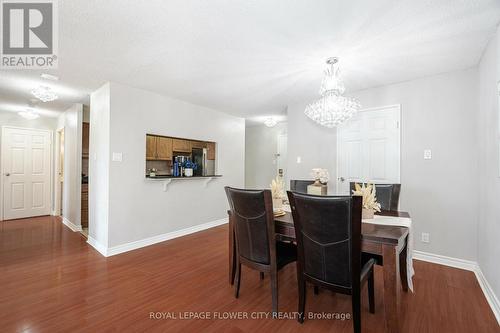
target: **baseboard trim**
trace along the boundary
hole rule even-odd
[[[72,230],[74,232],[78,232],[82,231],[82,229],[81,225],[77,225],[71,222],[71,221],[64,217],[62,217],[62,223]]]
[[[413,250],[413,259],[434,263],[456,268],[462,269],[474,272],[475,275],[486,299],[499,324],[500,324],[500,303],[498,299],[483,273],[477,262],[455,258],[419,251]]]
[[[485,297],[487,300],[500,326],[500,304],[499,300],[495,294],[479,266],[475,273],[476,277]]]
[[[228,219],[226,218],[221,219],[202,224],[171,232],[135,241],[112,247],[108,247],[104,246],[91,237],[89,235],[87,242],[89,244],[104,256],[108,257],[116,255],[141,248],[172,239],[180,237],[201,231],[222,225],[228,223]]]
[[[228,223],[228,219],[224,218],[206,223],[171,232],[159,235],[128,243],[108,248],[107,251],[107,256],[111,256],[130,251],[172,239],[180,237],[201,231],[211,228],[219,226],[223,224]]]
[[[475,272],[478,267],[477,263],[473,261],[444,256],[425,252],[414,250],[413,253],[413,259],[439,264],[451,267],[458,268],[466,270]]]
[[[107,247],[103,245],[89,235],[87,238],[87,243],[93,247],[95,249],[102,255],[106,257],[108,256],[107,251]]]

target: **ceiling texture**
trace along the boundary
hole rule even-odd
[[[25,108],[31,98],[30,90],[42,83],[51,87],[61,96],[57,101],[39,104],[40,113],[51,117],[76,102],[88,102],[88,95],[108,80],[148,90],[250,119],[271,115],[285,115],[287,105],[307,102],[317,98],[326,58],[338,55],[348,92],[476,66],[500,19],[500,0],[492,0],[266,0],[243,1],[229,0],[151,0],[147,1],[125,0],[74,0],[59,2],[59,69],[46,72],[61,78],[56,82],[42,80],[38,70],[0,70],[0,110],[13,111]]]

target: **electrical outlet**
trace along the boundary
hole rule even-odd
[[[112,155],[112,161],[117,162],[122,162],[122,153],[117,152],[113,152]]]
[[[425,243],[429,243],[430,241],[429,237],[430,237],[429,233],[422,233],[421,236],[421,242]]]

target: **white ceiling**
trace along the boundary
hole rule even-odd
[[[60,77],[60,82],[45,82],[61,95],[59,101],[41,104],[47,116],[63,110],[72,103],[88,101],[88,94],[107,81],[114,81],[149,90],[248,118],[285,113],[287,105],[316,99],[326,57],[339,56],[347,88],[352,91],[470,67],[477,65],[485,47],[500,20],[500,0],[344,0],[272,0],[237,1],[233,0],[151,0],[142,2],[134,0],[74,0],[59,2],[59,69],[49,72]],[[13,111],[26,106],[30,97],[29,91],[41,82],[40,71],[10,71],[0,71],[0,110]]]

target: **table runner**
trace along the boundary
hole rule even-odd
[[[375,215],[373,219],[363,219],[362,222],[367,223],[385,225],[407,227],[408,229],[407,252],[407,278],[409,290],[414,291],[413,286],[412,278],[414,274],[413,261],[413,241],[412,222],[411,218],[402,217],[398,217],[382,216]]]
[[[412,278],[414,274],[413,261],[413,234],[411,226],[412,224],[411,218],[382,216],[375,215],[373,219],[363,219],[362,222],[367,223],[385,225],[407,227],[409,232],[408,234],[407,247],[407,278],[409,290],[414,291],[413,286]],[[283,209],[288,212],[292,212],[289,205],[283,205]]]

